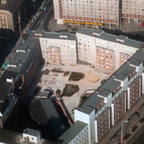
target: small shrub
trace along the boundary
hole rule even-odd
[[[56,92],[56,94],[60,95],[61,94],[61,90],[59,89],[57,89]]]
[[[84,78],[85,74],[83,73],[72,72],[69,78],[69,81],[79,81],[79,80]]]
[[[105,79],[101,81],[101,84],[105,83],[106,79]]]
[[[54,69],[50,71],[55,72],[62,73],[64,72],[58,69],[54,68]]]
[[[71,71],[67,71],[63,73],[65,74],[62,76],[68,76],[70,72]]]
[[[62,96],[71,96],[79,90],[79,86],[77,85],[66,84],[65,88],[63,90]]]

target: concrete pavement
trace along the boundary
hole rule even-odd
[[[47,87],[51,87],[54,92],[58,89],[60,89],[62,92],[66,84],[71,84],[78,85],[79,87],[79,91],[75,93],[75,94],[70,97],[63,97],[63,101],[69,113],[72,114],[72,110],[79,105],[80,97],[86,90],[92,89],[96,89],[101,85],[101,81],[104,79],[106,79],[113,73],[109,71],[106,71],[108,72],[98,69],[100,70],[90,67],[92,66],[86,65],[77,65],[73,66],[69,65],[61,66],[63,65],[45,65],[43,69],[43,71],[46,69],[53,70],[51,69],[58,68],[63,71],[77,72],[81,72],[85,74],[85,75],[84,79],[74,82],[76,81],[68,81],[69,76],[63,76],[63,73],[55,73],[51,72],[47,75],[43,75],[41,78],[41,82],[38,83],[38,85],[42,87],[42,90],[47,89]],[[97,78],[98,76],[98,81],[96,82],[92,82],[91,79],[93,77]],[[72,117],[74,116],[72,115],[71,115]]]

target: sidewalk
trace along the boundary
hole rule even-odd
[[[116,132],[120,129],[121,125],[121,121],[124,120],[128,120],[128,119],[134,112],[138,110],[140,106],[144,103],[144,96],[142,97],[141,97],[135,105],[129,110],[128,111],[122,119],[114,126],[112,128],[102,139],[102,140],[99,141],[99,144],[104,144],[108,143],[110,139],[114,136]]]
[[[144,28],[140,26],[142,25],[140,24],[134,23],[122,22],[122,26],[121,30],[122,32],[127,33],[131,32],[131,33],[144,31]],[[65,24],[57,24],[57,21],[53,18],[52,18],[50,23],[49,23],[48,27],[50,31],[54,31],[69,30],[67,31],[71,30],[65,25],[67,24],[63,25]],[[114,30],[119,30],[119,27],[115,25],[112,25],[111,29]],[[79,25],[76,25],[74,24],[69,27],[72,28],[76,27],[78,30],[78,28],[83,26]],[[103,28],[105,28],[109,29],[109,25],[108,24],[104,24]],[[94,26],[93,28],[95,28]]]

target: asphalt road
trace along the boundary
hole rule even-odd
[[[52,0],[50,0],[46,5],[46,10],[42,10],[40,13],[40,14],[37,19],[36,19],[34,23],[30,28],[30,30],[43,29],[47,31],[48,31],[48,23],[50,19],[53,15],[53,4]]]

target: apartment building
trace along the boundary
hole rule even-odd
[[[122,17],[123,19],[128,21],[129,23],[132,22],[143,22],[144,18],[144,7],[143,9],[144,5],[144,1],[142,0],[137,1],[135,0],[122,0]]]
[[[80,21],[86,22],[90,22],[94,23],[96,22],[101,23],[110,24],[111,27],[112,23],[114,25],[119,25],[119,0],[110,0],[112,1],[99,0],[95,1],[91,0],[85,0],[87,1],[81,0],[69,0],[71,1],[65,0],[54,0],[54,8],[55,20],[56,18],[58,23],[62,23],[64,19],[65,20]]]
[[[41,37],[39,37],[40,46],[41,46],[42,55],[45,61],[45,63],[56,64],[76,64],[77,62],[77,55],[76,42],[76,38],[74,34],[70,34],[67,32],[57,33],[47,32],[43,32],[43,33]]]
[[[8,57],[7,62],[7,66],[6,70],[3,74],[0,79],[0,92],[1,90],[0,97],[0,127],[4,127],[3,126],[8,116],[16,102],[19,96],[24,96],[27,89],[31,84],[35,76],[35,74],[42,60],[42,56],[39,42],[38,37],[33,37],[33,33],[31,33],[24,42],[23,42],[15,49],[15,53],[13,53]]]
[[[64,144],[80,144],[84,143],[82,144],[87,144],[89,143],[88,134],[88,125],[85,123],[78,121],[76,121],[73,125],[73,126],[68,129],[63,135],[58,138],[57,143]]]
[[[127,111],[127,101],[126,97],[127,99],[126,95],[126,91],[123,92],[113,101],[111,105],[112,111],[114,111],[112,115],[113,119],[112,117],[113,122],[112,120],[112,125],[115,125],[119,120],[120,119],[122,118]]]
[[[2,36],[10,36],[13,32],[17,32],[19,31],[19,27],[18,12],[20,15],[20,20],[21,24],[25,21],[26,15],[26,11],[24,3],[24,0],[1,0],[0,3],[0,32]]]
[[[122,65],[139,49],[143,47],[143,43],[130,39],[126,36],[120,35],[118,36],[107,33],[100,29],[95,30],[81,27],[83,28],[78,29],[76,33],[77,42],[78,56],[78,60],[81,61],[86,62],[93,65],[97,68],[103,68],[111,70],[116,70]]]
[[[53,0],[54,4],[54,13],[58,23],[62,23],[64,19],[65,20],[68,20],[72,22],[70,23],[75,23],[72,21],[76,21],[77,24],[79,21],[88,22],[92,23],[93,26],[95,22],[103,24],[109,24],[111,29],[111,25],[115,25],[119,26],[122,20],[130,22],[143,22],[144,18],[144,12],[143,10],[144,4],[143,0],[135,1],[137,0],[106,0],[108,1],[102,0],[96,0],[98,1],[89,0],[83,1],[85,0],[69,0],[71,1],[63,0]]]
[[[82,122],[87,123],[88,127],[88,131],[89,135],[88,134],[90,144],[95,142],[99,144],[100,141],[108,132],[124,115],[127,111],[127,110],[132,108],[137,101],[141,98],[144,93],[144,77],[143,68],[144,52],[143,48],[141,48],[124,64],[103,84],[82,104],[77,108],[74,111],[75,118],[75,122],[79,121]]]
[[[95,30],[82,27],[81,28],[77,30],[76,34],[72,34],[65,32],[58,33],[50,32],[46,32],[39,30],[36,31],[34,35],[36,36],[40,34],[39,39],[40,44],[42,52],[43,59],[45,60],[45,63],[56,64],[76,64],[80,62],[92,65],[96,68],[100,68],[114,71],[116,70],[122,65],[138,50],[143,47],[144,43],[134,40],[128,38],[127,36],[121,35],[118,36],[107,33],[100,29]]]

